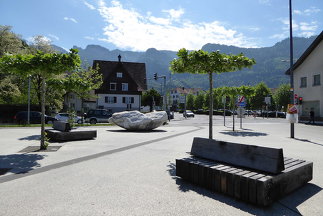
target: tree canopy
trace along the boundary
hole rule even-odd
[[[230,55],[222,53],[218,51],[214,52],[207,52],[202,50],[192,51],[190,52],[184,48],[179,50],[177,54],[178,58],[170,62],[170,70],[174,73],[182,73],[205,74],[209,74],[209,88],[210,92],[209,101],[209,138],[212,139],[213,137],[212,127],[213,103],[213,81],[212,74],[214,73],[221,74],[219,73],[230,72],[240,70],[246,67],[250,67],[255,63],[255,59],[250,59],[242,54],[236,55]]]
[[[45,105],[46,81],[54,75],[58,75],[67,71],[72,71],[80,66],[81,61],[79,55],[77,54],[77,50],[71,49],[69,53],[65,54],[50,53],[46,53],[39,51],[35,54],[29,54],[5,55],[0,58],[0,71],[7,73],[11,73],[26,77],[32,75],[39,75],[41,79],[41,87],[42,85],[41,94],[41,109],[42,113],[41,124],[41,149],[46,149],[47,147],[45,144]]]

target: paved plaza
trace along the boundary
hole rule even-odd
[[[95,140],[78,141],[59,143],[50,143],[52,151],[42,152],[32,151],[20,152],[28,146],[39,146],[40,128],[0,128],[0,168],[6,168],[10,169],[0,176],[0,215],[8,216],[31,215],[135,215],[286,215],[323,215],[323,197],[322,193],[323,181],[323,127],[317,125],[295,124],[295,139],[290,138],[289,123],[284,119],[266,119],[249,117],[243,120],[242,129],[238,119],[232,132],[232,118],[227,117],[225,127],[222,116],[214,116],[214,139],[257,145],[283,148],[284,156],[312,161],[314,163],[313,180],[300,189],[278,201],[268,208],[262,208],[236,200],[230,197],[195,186],[176,177],[175,159],[186,157],[190,149],[194,137],[208,137],[208,116],[198,115],[194,118],[185,119],[177,113],[174,119],[168,124],[150,132],[128,132],[116,126],[83,127],[78,130],[88,130],[96,129],[98,136]]]

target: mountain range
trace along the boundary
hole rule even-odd
[[[283,73],[290,67],[289,56],[289,38],[276,43],[273,47],[253,48],[242,48],[234,46],[230,46],[217,44],[206,44],[200,49],[210,52],[218,50],[223,53],[230,54],[238,54],[242,53],[247,57],[256,59],[256,64],[250,69],[244,69],[240,71],[220,74],[214,76],[214,87],[227,86],[254,85],[263,81],[271,88],[275,88],[284,83],[289,83],[289,77]],[[85,49],[76,46],[72,47],[79,50],[79,54],[84,64],[92,65],[93,60],[97,60],[118,61],[118,54],[122,56],[122,61],[129,62],[141,62],[146,64],[148,84],[149,88],[153,87],[159,89],[163,79],[156,80],[158,81],[153,80],[153,74],[156,73],[160,76],[165,75],[167,78],[167,84],[169,88],[177,87],[196,88],[208,89],[208,76],[196,74],[171,74],[169,70],[169,62],[176,57],[176,51],[158,50],[151,48],[143,52],[139,52],[115,50],[110,50],[98,45],[88,45]],[[317,37],[313,36],[308,38],[303,38],[297,37],[293,38],[294,50],[294,61],[296,61],[313,41]],[[55,47],[58,50],[62,51],[63,49]]]

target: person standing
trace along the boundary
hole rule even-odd
[[[315,115],[314,110],[315,109],[311,108],[310,115],[310,119],[309,123],[313,122],[314,125],[315,123],[314,117]]]

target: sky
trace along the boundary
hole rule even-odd
[[[42,35],[56,45],[68,50],[74,46],[84,48],[90,44],[100,45],[111,50],[116,49],[134,51],[145,51],[150,48],[155,48],[159,50],[171,50],[176,51],[182,48],[193,50],[201,49],[206,43],[214,43],[244,47],[269,47],[282,40],[289,37],[289,0],[0,0],[0,25],[7,25],[12,26],[12,31],[31,43],[34,36]],[[320,34],[323,29],[323,0],[292,0],[293,36],[306,37]]]

